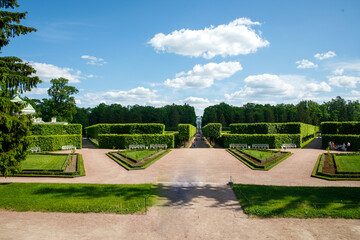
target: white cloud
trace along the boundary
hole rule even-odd
[[[360,91],[353,90],[352,89],[351,94],[356,96],[360,96]]]
[[[48,88],[34,88],[30,91],[26,91],[25,94],[26,95],[42,95],[47,94]]]
[[[302,69],[311,68],[317,68],[318,66],[319,65],[315,64],[312,62],[306,59],[304,59],[300,61],[295,62],[299,65],[296,67]]]
[[[84,79],[86,77],[82,76],[82,75],[81,71],[75,71],[75,70],[71,68],[61,67],[56,66],[51,64],[34,62],[30,62],[30,65],[35,68],[37,72],[36,73],[35,75],[39,77],[42,81],[48,82],[52,79],[57,78],[65,78],[69,80],[69,83],[79,83],[80,79]]]
[[[335,75],[343,75],[344,71],[344,69],[342,68],[338,68],[334,70],[333,73]]]
[[[332,76],[328,77],[329,83],[331,85],[333,85],[339,87],[352,88],[356,88],[357,83],[359,83],[360,81],[360,77],[356,77],[352,76],[343,75],[341,76]]]
[[[258,22],[254,22],[247,18],[239,18],[227,24],[216,26],[218,27],[211,26],[202,30],[194,30],[186,29],[176,30],[167,35],[160,33],[156,34],[148,43],[158,51],[169,52],[185,56],[198,57],[209,59],[219,55],[223,57],[230,56],[234,56],[256,52],[258,48],[269,46],[269,42],[261,38],[260,34],[256,33],[251,27],[253,25],[262,25]]]
[[[87,64],[101,66],[107,63],[103,58],[99,58],[92,56],[86,55],[81,56],[82,60],[83,59],[89,60],[85,63]]]
[[[185,89],[194,88],[206,88],[212,86],[215,80],[221,80],[227,78],[231,76],[242,69],[241,63],[237,62],[222,62],[220,63],[210,63],[203,65],[195,65],[192,70],[191,70],[186,73],[184,72],[178,73],[174,79],[167,79],[164,83],[164,85],[169,87]]]
[[[215,104],[211,102],[208,100],[210,99],[198,97],[194,97],[190,96],[190,97],[185,98],[187,99],[180,100],[176,103],[181,104],[189,104],[189,105],[194,107],[197,116],[202,116],[205,108],[209,106]]]
[[[336,56],[336,53],[332,51],[329,51],[325,53],[318,53],[314,55],[314,57],[320,60],[322,60],[334,57]]]
[[[263,74],[261,75],[255,75],[249,76],[244,80],[245,84],[245,87],[239,91],[229,94],[225,94],[225,98],[230,101],[237,100],[247,100],[252,98],[257,99],[272,99],[276,98],[297,100],[312,97],[320,92],[329,92],[333,89],[325,82],[318,83],[313,81],[308,81],[305,76],[297,75],[281,75]]]

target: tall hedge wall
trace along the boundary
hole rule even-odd
[[[136,123],[132,123],[128,124],[97,124],[86,128],[86,132],[87,136],[92,138],[96,138],[101,134],[163,134],[165,129],[165,125],[164,124],[152,123],[144,123],[140,124]]]
[[[360,135],[351,135],[329,134],[322,134],[322,148],[326,149],[329,145],[330,140],[331,141],[335,143],[337,145],[343,144],[343,143],[347,144],[349,141],[352,147],[351,151],[359,151],[360,149]]]
[[[201,128],[204,136],[206,137],[210,137],[217,138],[221,136],[222,126],[222,124],[220,123],[210,123]]]
[[[188,140],[189,139],[193,137],[196,133],[196,127],[190,124],[179,124],[178,127],[178,132],[179,132],[178,136],[180,141]]]
[[[321,125],[321,130],[322,134],[339,134],[346,135],[344,134],[360,135],[360,122],[322,122]]]
[[[63,146],[68,145],[72,145],[79,149],[82,148],[82,138],[81,134],[77,134],[75,135],[33,135],[26,137],[29,139],[30,143],[30,147],[40,147],[42,151],[52,151],[61,150]]]
[[[99,134],[98,139],[99,147],[102,148],[115,149],[113,148],[119,149],[123,149],[128,148],[129,145],[133,145],[144,144],[148,146],[151,144],[167,144],[168,148],[174,148],[176,134],[172,133],[170,134]]]
[[[40,135],[44,136],[45,135],[67,135],[82,134],[82,125],[80,124],[66,124],[68,125],[60,124],[32,124],[30,131],[31,131],[31,135]]]
[[[229,144],[247,144],[250,146],[253,144],[269,144],[270,149],[271,148],[281,148],[281,145],[290,143],[295,144],[299,147],[301,146],[301,138],[300,134],[232,134],[224,133],[226,134],[222,134],[222,143],[225,148],[229,148]]]

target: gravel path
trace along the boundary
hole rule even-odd
[[[360,239],[360,220],[330,219],[269,219],[249,218],[243,214],[239,205],[231,189],[226,185],[230,178],[236,183],[240,183],[297,186],[355,186],[360,187],[360,181],[327,181],[310,177],[313,168],[318,156],[324,150],[314,149],[297,149],[289,150],[295,154],[267,172],[255,171],[250,169],[223,149],[175,149],[145,170],[127,171],[106,156],[105,153],[112,150],[85,148],[77,151],[83,155],[86,169],[86,176],[72,179],[52,178],[0,178],[0,182],[53,182],[76,183],[156,183],[164,189],[157,206],[151,208],[147,215],[82,214],[62,213],[16,212],[0,211],[0,239],[92,239],[96,238],[113,239],[219,239]]]

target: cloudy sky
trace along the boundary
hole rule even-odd
[[[32,65],[43,82],[38,88],[24,94],[29,97],[41,99],[47,97],[46,90],[50,86],[49,81],[54,78],[65,77],[81,91],[75,96],[78,107],[94,107],[100,103],[130,105],[136,104],[158,106],[187,103],[195,107],[198,115],[208,106],[223,102],[239,106],[248,102],[261,103],[296,103],[304,99],[322,102],[338,96],[351,100],[360,99],[360,1],[356,0],[320,1],[215,1],[209,0],[199,1],[151,1],[141,0],[123,1],[109,0],[104,2],[79,0],[48,1],[44,0],[18,0],[21,7],[17,10],[30,12],[23,24],[37,28],[37,32],[13,39],[9,45],[3,49],[2,54],[20,57]]]

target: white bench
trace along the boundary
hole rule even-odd
[[[129,150],[137,150],[141,149],[141,150],[146,148],[145,145],[129,145]]]
[[[269,149],[269,144],[252,144],[252,148],[267,149]]]
[[[28,150],[31,151],[32,153],[35,152],[41,152],[41,148],[39,147],[32,147]]]
[[[72,145],[64,145],[63,147],[62,145],[62,150],[70,150],[75,149],[76,151],[76,147],[75,147]]]
[[[167,149],[167,144],[150,144],[149,149]]]
[[[229,147],[232,148],[247,148],[247,144],[230,144]]]
[[[297,148],[296,144],[282,144],[281,148],[283,149],[292,148]]]

